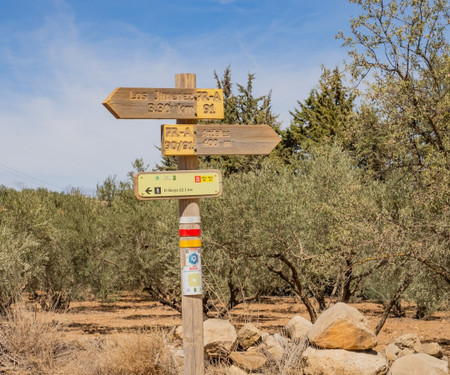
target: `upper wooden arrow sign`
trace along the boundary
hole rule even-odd
[[[161,145],[162,155],[167,156],[198,155],[268,155],[277,145],[281,139],[269,125],[204,125],[176,124],[178,125],[161,125],[162,144]]]
[[[221,89],[186,89],[164,88],[131,88],[121,87],[114,90],[105,100],[103,104],[116,118],[121,119],[224,119],[223,92]]]

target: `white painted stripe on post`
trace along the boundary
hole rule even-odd
[[[179,219],[179,223],[182,224],[192,224],[201,223],[201,218],[197,216],[187,216],[185,217],[180,217]]]

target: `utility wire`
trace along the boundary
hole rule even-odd
[[[27,174],[19,171],[15,169],[2,164],[0,164],[0,169],[17,177],[24,178],[32,181],[30,181],[30,182],[38,186],[42,185],[42,184],[58,189],[59,191],[63,191],[64,189],[58,186]]]

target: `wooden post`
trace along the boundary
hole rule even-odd
[[[184,375],[204,375],[203,312],[202,295],[182,295],[182,314],[183,336],[184,360]],[[180,222],[179,226],[180,230],[185,229],[200,229],[200,214],[199,199],[181,199],[179,202],[179,214]],[[175,74],[175,88],[196,88],[196,74]],[[193,170],[198,169],[199,163],[198,156],[178,156],[178,170]],[[186,264],[185,248],[180,248],[181,273]],[[179,119],[176,123],[187,124],[195,124],[197,120]],[[200,239],[197,237],[185,237],[182,239],[191,240]]]

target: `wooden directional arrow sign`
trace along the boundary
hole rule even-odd
[[[175,125],[162,125],[161,129],[162,139],[161,151],[163,156],[198,155],[268,155],[277,145],[281,139],[269,125],[200,125],[179,124]]]
[[[121,87],[114,90],[105,100],[103,104],[116,118],[121,119],[224,119],[223,92],[221,89],[185,89],[163,88],[131,88]]]
[[[167,199],[179,199],[200,198],[217,197],[221,195],[222,191],[222,176],[220,170],[180,170],[176,171],[156,172],[147,172],[139,173],[134,176],[134,193],[136,198],[140,200]]]

